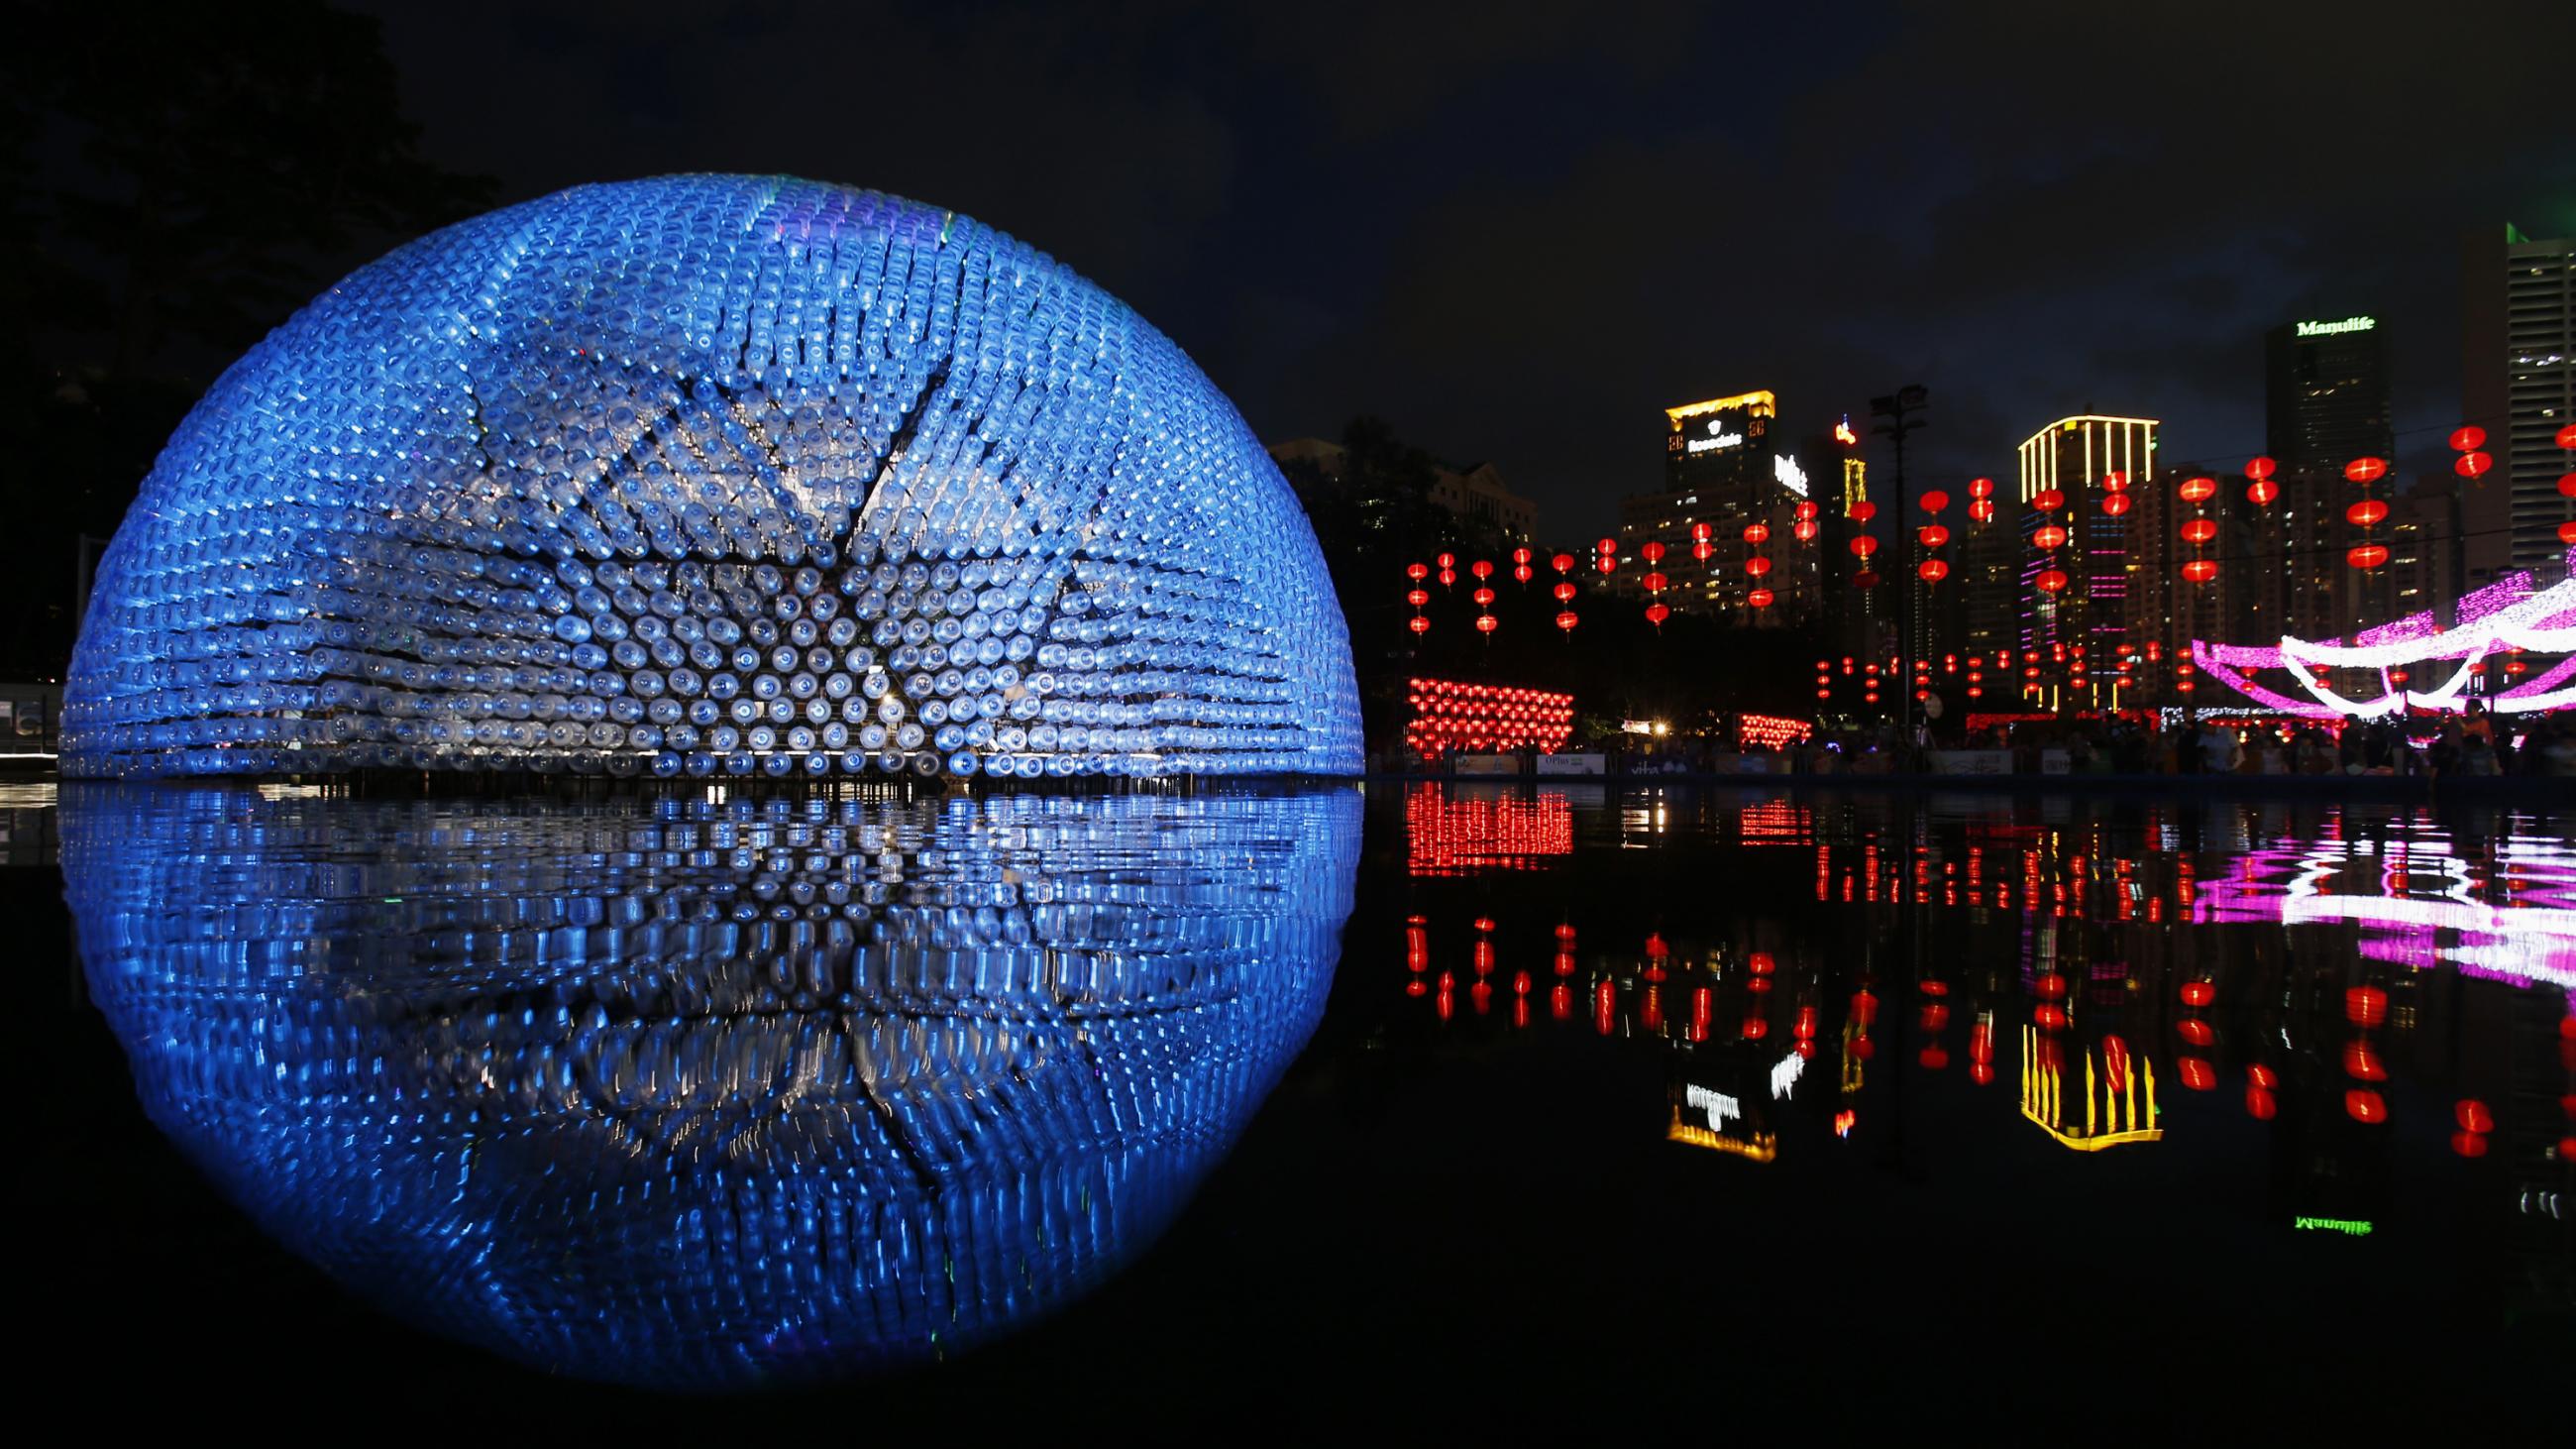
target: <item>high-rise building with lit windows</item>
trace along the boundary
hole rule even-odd
[[[2556,432],[2576,419],[2576,238],[2533,240],[2510,225],[2482,230],[2470,238],[2465,256],[2463,362],[2465,421],[2485,429],[2493,469],[2463,488],[2467,587],[2482,587],[2510,569],[2549,569],[2564,557],[2568,545],[2558,531],[2576,516],[2576,501],[2559,491],[2558,479],[2576,467],[2576,456],[2557,447]]]
[[[2346,554],[2366,533],[2348,520],[2348,509],[2365,495],[2343,472],[2354,459],[2372,457],[2394,462],[2386,325],[2372,314],[2352,313],[2287,321],[2266,334],[2266,451],[2278,464],[2279,500],[2258,522],[2270,547],[2260,550],[2261,577],[2241,581],[2244,593],[2264,584],[2266,610],[2284,632],[2311,639],[2339,637],[2387,617],[2389,588],[2385,570],[2355,570]],[[2375,530],[2366,537],[2385,544]]]
[[[1618,542],[1621,563],[1610,587],[1624,598],[1644,599],[1646,575],[1660,571],[1668,581],[1660,599],[1677,611],[1703,613],[1757,626],[1781,626],[1813,619],[1821,597],[1820,548],[1793,539],[1797,507],[1819,494],[1797,449],[1780,434],[1777,398],[1768,390],[1760,390],[1665,408],[1665,488],[1655,493],[1629,495],[1621,500]],[[1650,541],[1663,545],[1663,557],[1650,565],[1641,552]],[[1695,557],[1696,531],[1706,528],[1709,557]],[[1770,591],[1769,606],[1753,608],[1750,597],[1757,588]],[[1769,561],[1766,573],[1754,575],[1746,567],[1756,555]],[[1760,543],[1748,542],[1745,531],[1756,524],[1769,531]]]
[[[2019,446],[2017,481],[2008,507],[2023,544],[2018,576],[2021,628],[2017,646],[2043,673],[2025,685],[2025,700],[2042,708],[2107,709],[2128,705],[2120,665],[2132,631],[2132,591],[2162,588],[2173,554],[2173,539],[2152,537],[2132,522],[2139,502],[2166,483],[2155,458],[2159,420],[2087,413],[2059,419],[2034,433]],[[2064,540],[2042,549],[2041,529],[2063,529]],[[2116,492],[2131,497],[2129,506],[2106,510],[2105,499]],[[2037,503],[2052,493],[2057,506],[2042,510]],[[2051,574],[2063,575],[2063,587],[2047,588]]]

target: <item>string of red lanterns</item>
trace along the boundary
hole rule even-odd
[[[1996,508],[1993,501],[1995,489],[1994,481],[1986,476],[1971,479],[1968,490],[1971,501],[1967,510],[1971,521],[1981,529],[1996,517]]]
[[[2347,522],[2363,531],[2365,542],[2349,547],[2346,555],[2349,566],[2366,571],[2385,565],[2389,557],[2389,549],[2371,538],[2370,530],[2388,515],[2386,503],[2369,495],[2370,486],[2388,472],[2388,463],[2381,458],[2365,456],[2356,458],[2344,465],[2345,478],[2363,487],[2364,497],[2346,508]]]
[[[2272,479],[2277,470],[2277,461],[2267,456],[2257,456],[2249,459],[2244,468],[2244,475],[2249,481],[2246,493],[2248,500],[2258,507],[2267,507],[2279,498],[2279,485]]]
[[[1568,636],[1580,620],[1570,606],[1577,593],[1576,585],[1571,581],[1570,575],[1576,561],[1573,555],[1561,552],[1553,555],[1550,561],[1551,568],[1561,577],[1551,591],[1560,608],[1555,621],[1557,627]]]
[[[1926,556],[1917,566],[1918,577],[1928,584],[1937,584],[1948,575],[1951,566],[1937,553],[1949,540],[1949,530],[1937,520],[1951,500],[1945,491],[1931,490],[1921,496],[1919,503],[1931,521],[1919,527],[1917,533],[1918,544]]]
[[[2562,426],[2555,434],[2555,441],[2562,450],[2576,451],[2576,422]],[[2576,518],[2571,518],[2558,525],[2557,535],[2561,543],[2576,548]],[[2558,481],[2557,488],[2562,497],[2576,499],[2576,471],[2562,473]]]
[[[1773,591],[1761,582],[1773,571],[1774,563],[1771,558],[1755,551],[1747,557],[1744,566],[1746,573],[1756,581],[1745,596],[1748,606],[1757,610],[1771,607],[1775,597]],[[1769,539],[1771,530],[1768,525],[1757,521],[1744,527],[1742,536],[1749,548],[1759,550]]]
[[[1851,503],[1846,517],[1864,527],[1849,542],[1849,547],[1862,566],[1853,576],[1854,587],[1865,589],[1876,586],[1880,579],[1871,564],[1871,559],[1879,546],[1879,540],[1866,530],[1866,526],[1877,514],[1876,504],[1864,498]]]
[[[1666,552],[1665,546],[1658,540],[1650,540],[1640,546],[1639,556],[1649,569],[1640,581],[1652,600],[1644,611],[1649,623],[1660,630],[1660,626],[1670,614],[1669,608],[1660,601],[1660,595],[1668,585],[1668,580],[1658,567]]]
[[[2064,527],[2050,521],[2065,505],[2064,493],[2054,488],[2037,492],[2029,502],[2035,516],[2041,520],[2031,535],[2032,546],[2041,552],[2044,566],[2033,580],[2033,587],[2046,594],[2054,595],[2067,587],[2069,577],[2057,564],[2056,549],[2066,541],[2067,533]]]
[[[2193,517],[2182,523],[2180,531],[2183,541],[2192,547],[2193,556],[2182,565],[2180,573],[2185,580],[2197,584],[2210,582],[2218,571],[2218,562],[2205,556],[2203,550],[2217,535],[2217,524],[2206,516],[2206,505],[2217,493],[2216,479],[2205,476],[2191,476],[2178,486],[2178,497],[2192,505]]]

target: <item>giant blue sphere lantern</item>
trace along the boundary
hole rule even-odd
[[[575,189],[459,224],[397,250],[330,289],[231,368],[176,431],[102,562],[66,691],[62,766],[85,777],[328,772],[375,767],[677,775],[890,772],[1003,777],[1356,772],[1361,735],[1346,628],[1312,532],[1290,490],[1234,409],[1169,339],[1051,257],[964,217],[886,195],[784,178],[689,176]]]

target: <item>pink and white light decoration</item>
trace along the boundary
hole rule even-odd
[[[2530,573],[2516,573],[2457,601],[2454,626],[2444,629],[2430,610],[2360,633],[2349,644],[2334,640],[2313,642],[2285,636],[2276,645],[2232,645],[2193,640],[2192,656],[2201,673],[2259,703],[2287,713],[2316,718],[2370,718],[2411,712],[2461,713],[2473,702],[2494,713],[2517,714],[2576,707],[2576,592],[2576,577],[2536,591]],[[2468,692],[2489,657],[2512,650],[2566,656],[2495,694],[2473,695]],[[2319,670],[2365,669],[2377,672],[2382,692],[2369,699],[2348,699],[2319,678]],[[2286,671],[2308,698],[2300,699],[2258,683],[2249,675],[2274,669]],[[2419,665],[2445,665],[2451,669],[2415,673]],[[2429,688],[2407,687],[2420,676]]]

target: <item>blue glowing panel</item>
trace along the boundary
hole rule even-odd
[[[61,853],[92,995],[127,1052],[144,1109],[214,1182],[288,1247],[401,1318],[547,1370],[665,1388],[808,1381],[958,1351],[1094,1287],[1165,1228],[1313,1032],[1330,984],[1360,848],[1360,798],[1347,789],[1257,797],[999,795],[937,802],[625,800],[390,803],[104,784],[64,792]]]
[[[1312,532],[1287,485],[1232,407],[1172,342],[1058,262],[972,220],[892,197],[789,179],[694,176],[577,189],[454,226],[399,250],[334,286],[229,370],[175,433],[103,560],[66,694],[63,767],[83,776],[502,768],[664,775],[890,772],[1046,776],[1357,772],[1362,747],[1346,629]]]

